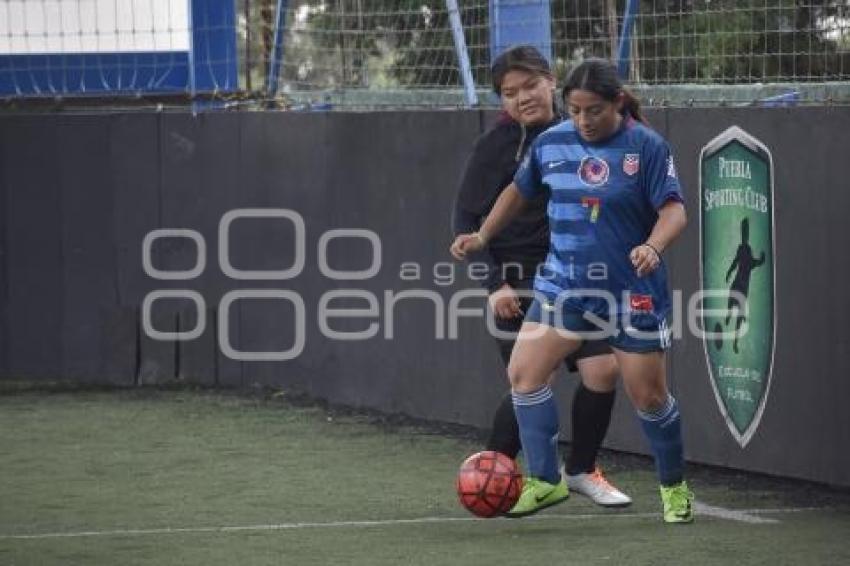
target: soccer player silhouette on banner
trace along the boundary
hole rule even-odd
[[[759,258],[755,258],[749,242],[749,218],[745,217],[741,221],[741,243],[738,247],[734,258],[726,274],[725,279],[727,283],[733,271],[737,270],[733,281],[730,287],[730,294],[727,306],[728,310],[724,325],[729,324],[733,311],[737,311],[736,323],[733,346],[733,351],[738,354],[738,342],[740,327],[746,318],[747,304],[751,274],[754,269],[764,264],[766,252],[762,251]],[[743,296],[743,305],[738,302],[736,292]]]

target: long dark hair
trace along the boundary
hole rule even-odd
[[[649,124],[641,111],[639,100],[623,84],[613,63],[607,60],[598,58],[591,58],[583,61],[570,71],[562,91],[563,100],[566,105],[570,92],[577,89],[591,92],[610,102],[615,102],[622,92],[623,100],[622,115],[630,117],[642,123]]]
[[[491,72],[493,90],[497,95],[501,95],[501,86],[505,76],[509,71],[518,70],[549,78],[554,78],[549,63],[539,50],[530,45],[519,45],[510,48],[499,55],[492,63]]]

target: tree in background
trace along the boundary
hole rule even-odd
[[[795,80],[802,81],[847,80],[850,68],[850,0],[642,0],[636,24],[633,54],[639,61],[637,80],[648,83],[740,83]],[[589,55],[607,57],[614,53],[609,40],[612,29],[609,8],[615,3],[620,28],[626,0],[599,2],[556,0],[553,4],[553,41],[562,48],[556,54],[564,66]]]
[[[282,88],[309,89],[379,88],[456,87],[461,85],[454,44],[444,0],[297,0],[289,2],[284,63],[281,73]],[[272,45],[275,0],[237,0],[237,9],[241,15],[239,34],[242,61],[252,61],[252,81],[254,85],[265,76]],[[486,82],[489,57],[487,34],[487,0],[461,1],[460,6],[476,81]]]
[[[457,59],[444,0],[330,0],[326,3],[310,2],[302,5],[311,5],[304,32],[309,37],[315,53],[301,52],[302,57],[312,58],[330,52],[335,61],[324,68],[333,71],[335,85],[344,87],[375,88],[442,86],[455,87],[460,85]],[[461,7],[464,24],[468,32],[486,26],[487,1],[466,2],[467,8]],[[488,64],[489,52],[480,45],[473,45],[470,54],[474,67]]]
[[[633,45],[633,80],[646,83],[743,83],[793,80],[804,81],[847,80],[850,75],[850,0],[641,0]],[[461,83],[455,51],[444,0],[290,0],[281,84],[282,90],[457,88]],[[556,72],[561,79],[571,65],[587,56],[613,57],[627,0],[552,0],[552,33]],[[276,0],[237,0],[243,81],[257,89],[266,76],[272,45]],[[489,83],[488,0],[459,0],[475,82],[485,88]]]

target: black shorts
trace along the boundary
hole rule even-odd
[[[569,372],[578,372],[577,360],[613,353],[606,340],[586,340],[578,350],[565,358],[565,363]],[[517,335],[524,321],[524,317],[518,317],[514,319],[495,319],[496,327],[501,331]],[[496,338],[504,365],[508,365],[516,339],[508,339]],[[528,291],[533,287],[533,279],[509,282],[512,287]],[[533,297],[520,296],[520,307],[523,313],[527,312],[533,301]]]

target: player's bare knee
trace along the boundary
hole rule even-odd
[[[522,378],[522,373],[519,368],[519,364],[517,364],[512,359],[507,368],[508,378],[512,389],[516,389],[517,385],[521,382]]]
[[[518,393],[530,393],[537,390],[546,383],[547,375],[540,377],[530,368],[521,363],[517,363],[512,361],[509,365],[508,370],[508,375],[512,390]]]
[[[664,407],[667,401],[667,394],[666,390],[646,390],[632,395],[632,399],[635,409],[644,412],[654,412]]]
[[[619,375],[618,367],[612,355],[606,356],[598,356],[581,361],[578,365],[579,370],[584,386],[591,391],[600,392],[608,392],[614,389]]]

